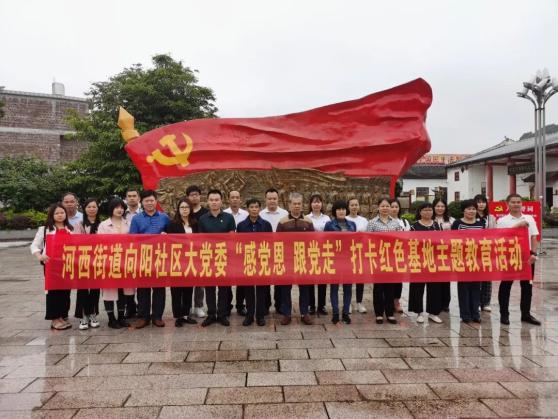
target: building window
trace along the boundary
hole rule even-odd
[[[459,181],[460,179],[460,173],[459,171],[455,171],[454,174],[454,181]]]
[[[428,197],[429,195],[429,188],[427,187],[417,187],[416,190],[416,196],[419,197]]]
[[[459,202],[460,200],[460,193],[459,191],[455,191],[454,194],[454,201],[455,201]]]

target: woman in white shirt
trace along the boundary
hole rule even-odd
[[[31,254],[35,256],[40,263],[44,265],[49,262],[49,258],[46,252],[46,235],[55,235],[57,231],[64,230],[70,234],[74,228],[69,223],[66,210],[59,202],[48,207],[47,219],[44,226],[40,226],[30,247]],[[62,330],[67,329],[73,326],[67,321],[70,304],[70,290],[50,290],[46,292],[46,311],[45,320],[51,320],[51,329]]]
[[[315,231],[324,231],[325,225],[331,218],[323,213],[323,200],[321,194],[314,194],[310,197],[309,208],[310,212],[307,217],[311,219]],[[320,284],[317,286],[318,290],[318,298],[317,313],[323,315],[327,315],[327,311],[325,307],[327,284]],[[311,285],[309,289],[309,314],[316,314],[315,286]]]
[[[434,213],[434,220],[440,227],[442,231],[451,230],[453,224],[456,219],[449,215],[449,212],[447,204],[443,199],[438,198],[433,201]],[[442,293],[441,298],[442,310],[449,313],[449,307],[451,299],[451,282],[444,282],[440,284]]]
[[[348,201],[349,213],[345,218],[355,223],[357,228],[356,232],[363,232],[367,231],[368,221],[366,218],[359,215],[360,206],[357,198],[353,198]],[[356,283],[356,293],[357,311],[360,313],[366,313],[367,311],[363,303],[364,284],[360,283],[360,284]]]
[[[105,307],[109,320],[108,326],[115,329],[126,328],[130,326],[125,317],[125,300],[126,296],[133,296],[135,292],[134,288],[114,289],[103,289],[102,293]],[[129,228],[129,224],[125,217],[127,206],[120,198],[115,198],[109,202],[108,206],[110,217],[101,223],[98,228],[98,234],[128,234]],[[114,304],[115,300],[117,305],[118,319],[114,316]]]
[[[390,199],[389,201],[391,209],[390,216],[399,223],[402,229],[401,231],[410,231],[410,223],[405,219],[401,218],[401,207],[398,199]],[[397,283],[394,289],[394,306],[395,312],[399,313],[403,313],[401,306],[400,301],[402,294],[403,283]]]

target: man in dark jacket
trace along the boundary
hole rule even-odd
[[[302,211],[303,197],[300,193],[292,192],[289,197],[289,214],[278,222],[277,232],[295,232],[314,231],[313,224],[311,220],[303,215]],[[291,293],[292,285],[281,286],[281,312],[283,316],[281,322],[282,325],[287,325],[291,323],[292,304]],[[314,324],[308,312],[309,310],[309,286],[305,285],[299,285],[299,307],[302,323],[309,325]]]
[[[265,286],[242,286],[246,301],[247,313],[243,322],[244,327],[253,324],[255,314],[258,326],[265,326],[266,298],[268,288]],[[253,198],[245,202],[249,213],[248,217],[237,225],[237,233],[273,232],[272,226],[269,222],[262,219],[259,215],[261,204],[257,199]]]

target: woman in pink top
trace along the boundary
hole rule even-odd
[[[126,288],[122,289],[103,289],[103,296],[104,304],[109,320],[108,327],[118,329],[124,327],[129,327],[129,323],[126,320],[124,315],[125,309],[125,296],[133,296],[136,291],[132,288]],[[108,205],[110,217],[106,220],[100,223],[98,230],[98,234],[128,234],[129,230],[129,224],[124,216],[127,206],[120,198],[114,198]],[[116,319],[114,312],[114,302],[117,301],[118,319]]]

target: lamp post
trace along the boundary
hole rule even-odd
[[[546,144],[545,121],[545,106],[547,102],[554,94],[558,92],[558,79],[550,77],[548,70],[546,68],[543,70],[538,70],[535,76],[533,76],[529,82],[523,82],[523,91],[517,92],[517,96],[528,100],[534,105],[535,111],[535,129],[534,134],[535,142],[534,146],[535,158],[535,197],[541,204],[541,210],[543,214],[546,203]]]

